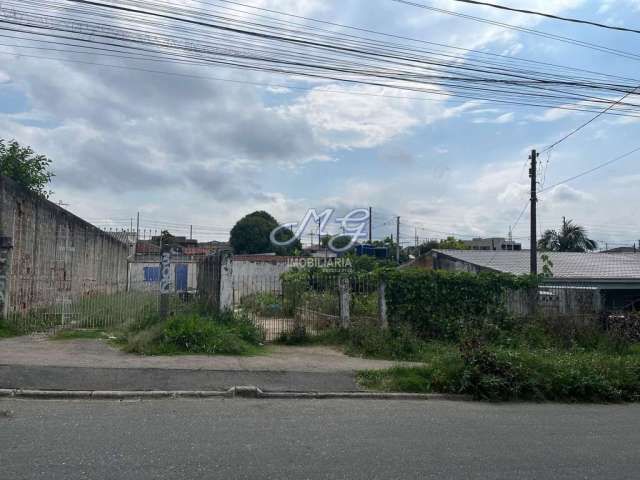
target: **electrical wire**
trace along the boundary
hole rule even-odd
[[[482,6],[485,6],[512,12],[528,14],[545,17],[551,19],[575,23],[588,25],[597,27],[625,32],[640,33],[640,30],[629,28],[605,24],[588,20],[566,17],[532,10],[520,9],[492,3],[473,0],[453,0],[458,2]]]

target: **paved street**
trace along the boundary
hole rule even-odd
[[[611,479],[636,479],[640,470],[640,405],[601,406],[512,404],[506,405],[440,401],[272,400],[227,399],[117,402],[107,401],[40,401],[36,400],[0,400],[0,462],[3,479],[192,479],[319,478],[380,479],[396,478]]]

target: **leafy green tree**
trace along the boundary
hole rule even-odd
[[[452,236],[450,236],[445,239],[442,239],[438,241],[432,240],[426,242],[419,245],[418,250],[419,255],[425,254],[434,249],[444,249],[465,250],[470,248],[464,244],[463,241]]]
[[[29,191],[43,196],[47,199],[52,192],[45,190],[54,174],[48,170],[52,161],[44,155],[37,155],[29,146],[23,147],[17,141],[13,140],[5,144],[4,140],[0,138],[0,175],[4,175],[12,179]]]
[[[568,220],[563,216],[561,227],[559,231],[553,230],[546,230],[541,238],[538,242],[538,248],[542,251],[571,252],[583,252],[592,251],[597,248],[597,242],[589,238],[584,227],[574,224],[572,220]]]
[[[302,248],[300,241],[296,239],[290,246],[283,246],[273,245],[270,239],[270,235],[273,230],[279,226],[278,222],[268,213],[264,211],[256,211],[240,219],[231,230],[230,243],[235,254],[241,254],[275,253],[281,255],[289,255],[298,253]],[[281,229],[276,236],[277,241],[285,241],[291,239],[294,235],[290,229]]]
[[[452,236],[449,236],[445,239],[440,241],[437,248],[442,249],[448,249],[463,250],[470,248],[464,244],[463,241]]]

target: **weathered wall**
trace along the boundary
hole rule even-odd
[[[160,260],[158,256],[157,260],[151,259],[137,260],[129,263],[129,289],[137,291],[159,292],[159,276]],[[182,260],[178,258],[171,258],[170,269],[170,291],[175,293],[178,282],[176,275],[176,267],[180,265],[187,269],[187,290],[196,290],[198,283],[198,262],[195,260]],[[145,274],[145,269],[156,269],[158,275],[157,280],[153,279],[149,271]]]
[[[281,292],[281,275],[293,267],[289,262],[290,257],[268,256],[234,256],[232,264],[233,298],[236,303],[243,297],[254,293],[267,291],[274,292]]]
[[[110,293],[126,289],[127,281],[127,263],[128,247],[108,234],[51,202],[28,192],[6,177],[0,176],[0,236],[10,236],[13,247],[11,251],[6,296],[6,313],[26,311],[35,307],[54,305],[90,293]]]

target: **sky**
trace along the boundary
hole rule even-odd
[[[15,48],[2,39],[0,51],[0,138],[16,140],[53,159],[52,200],[104,229],[128,227],[139,211],[144,234],[166,228],[176,234],[188,234],[190,224],[198,240],[227,240],[229,229],[239,218],[255,210],[266,210],[283,223],[299,221],[308,209],[336,208],[338,215],[354,208],[373,207],[374,238],[381,238],[395,231],[395,216],[401,216],[401,240],[412,245],[416,238],[506,236],[512,226],[514,238],[528,244],[528,211],[520,215],[527,202],[529,185],[526,163],[530,150],[547,146],[590,118],[592,113],[428,97],[378,87],[324,82],[210,66],[153,65],[154,69],[179,75],[143,72],[120,60],[98,58],[84,59],[125,69],[65,61],[74,58]],[[412,38],[637,78],[638,61],[384,0],[244,0],[251,5]],[[610,247],[640,242],[640,152],[592,173],[543,192],[538,205],[539,231],[558,227],[563,215],[586,227],[591,237]],[[638,118],[603,116],[540,158],[547,187],[640,146]],[[639,51],[640,36],[444,0],[423,0],[425,4],[554,33],[626,51]],[[498,3],[633,28],[640,28],[640,0],[520,0]],[[183,1],[205,9],[207,2]]]

